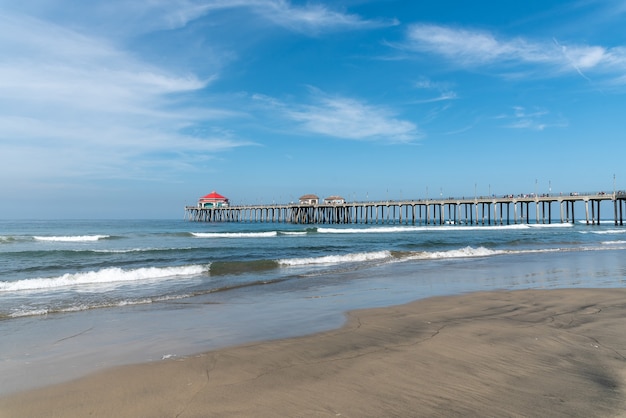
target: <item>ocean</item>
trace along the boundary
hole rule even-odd
[[[279,223],[199,223],[180,220],[101,220],[43,221],[0,221],[0,395],[78,377],[86,373],[118,365],[188,356],[207,350],[254,341],[303,335],[342,326],[347,310],[395,305],[427,297],[488,290],[545,289],[571,287],[623,287],[626,283],[626,227],[616,225],[609,219],[600,225],[570,224],[408,226],[404,225],[298,225]]]

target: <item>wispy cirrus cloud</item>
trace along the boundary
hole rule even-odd
[[[561,128],[568,126],[568,122],[561,117],[556,117],[550,114],[548,110],[536,108],[536,109],[529,110],[521,106],[515,106],[510,113],[503,114],[495,118],[506,121],[505,127],[515,129],[525,129],[541,131],[547,128],[552,128],[556,127]]]
[[[73,22],[76,26],[89,25],[96,31],[110,31],[114,24],[116,31],[126,33],[144,33],[159,30],[169,30],[182,28],[194,21],[222,12],[232,11],[251,15],[248,20],[250,24],[255,24],[254,19],[264,21],[296,32],[317,34],[326,31],[365,29],[398,25],[398,21],[394,19],[367,19],[358,15],[335,9],[322,3],[312,3],[296,4],[287,0],[157,0],[133,2],[122,0],[111,0],[105,1],[96,0],[88,2],[73,3],[71,10],[64,9],[63,16],[56,17]],[[55,14],[55,0],[39,0],[35,2],[25,2],[9,5],[12,9],[24,11],[32,15]],[[122,21],[118,16],[125,16]],[[81,21],[72,17],[79,17]]]
[[[420,103],[438,102],[454,100],[458,98],[457,94],[451,87],[450,83],[436,82],[425,77],[421,77],[418,81],[414,83],[415,88],[426,91],[433,91],[438,92],[436,96],[423,99],[417,101]]]
[[[251,2],[251,6],[255,12],[278,25],[300,32],[317,32],[327,30],[354,29],[364,29],[380,27],[394,26],[400,23],[396,20],[374,20],[364,19],[358,15],[340,12],[331,9],[326,6],[319,4],[307,4],[303,6],[296,6],[284,0],[271,0],[263,1]]]
[[[49,178],[79,175],[116,176],[123,174],[131,161],[135,170],[161,163],[167,165],[159,156],[169,153],[210,153],[248,144],[215,131],[202,135],[185,134],[185,129],[202,122],[230,117],[234,112],[192,105],[180,98],[207,88],[213,80],[213,75],[201,80],[196,75],[171,73],[140,60],[105,40],[85,35],[57,25],[21,15],[0,14],[0,49],[3,57],[0,62],[0,141],[3,145],[0,163],[2,175],[29,177],[44,169],[49,171]]]
[[[80,176],[109,177],[132,175],[127,168],[131,163],[135,173],[146,167],[146,173],[156,166],[170,167],[173,161],[184,166],[226,150],[254,144],[231,130],[220,129],[220,122],[243,116],[242,106],[230,107],[222,101],[215,107],[209,89],[218,78],[226,62],[231,62],[237,52],[219,41],[204,42],[204,34],[193,31],[183,33],[175,31],[205,17],[210,20],[225,12],[236,21],[240,19],[313,35],[330,31],[362,29],[393,25],[398,22],[370,20],[321,4],[297,4],[284,0],[155,0],[148,2],[131,2],[116,0],[72,3],[72,7],[59,7],[59,3],[51,0],[38,0],[31,2],[8,2],[0,13],[0,123],[3,127],[0,137],[3,149],[0,159],[0,172],[7,177],[33,177],[42,170],[49,172],[47,178]],[[141,58],[146,46],[134,51],[136,38],[166,30],[202,44],[193,57],[203,57],[199,73],[185,72],[186,65],[173,58],[162,60],[154,54]],[[181,59],[193,60],[182,53]],[[230,30],[225,24],[220,30]]]
[[[414,141],[422,136],[417,126],[412,122],[399,118],[394,111],[384,106],[377,106],[351,98],[336,96],[328,96],[316,90],[311,104],[286,104],[274,98],[257,95],[256,99],[272,109],[279,110],[282,117],[296,123],[302,133],[308,133],[319,134],[334,138],[365,141],[375,141],[391,143],[408,143]]]
[[[504,60],[524,58],[524,60],[543,61],[548,59],[543,50],[520,39],[503,42],[499,41],[490,32],[469,30],[429,24],[415,24],[410,26],[407,32],[407,47],[415,51],[432,53],[449,59],[461,65],[474,66],[482,65]]]
[[[609,48],[604,46],[572,44],[552,39],[538,41],[520,37],[511,38],[499,37],[489,31],[458,28],[432,24],[413,24],[407,30],[405,48],[415,52],[436,54],[461,67],[480,67],[491,66],[504,70],[508,68],[526,65],[533,65],[544,70],[548,69],[554,75],[572,70],[584,76],[584,71],[592,71],[614,80],[621,76],[626,69],[626,48],[620,47]]]
[[[135,4],[117,1],[120,7],[126,9],[137,19],[145,20],[146,15],[152,16],[150,21],[165,28],[170,29],[182,27],[193,21],[217,12],[237,9],[251,14],[268,22],[299,32],[365,28],[395,25],[398,21],[380,21],[364,19],[357,15],[333,10],[326,5],[316,4],[295,5],[287,0],[156,0],[147,3],[141,2]],[[113,10],[109,4],[105,8]]]
[[[169,27],[179,27],[213,12],[235,9],[242,9],[273,23],[299,32],[329,30],[380,27],[399,24],[396,20],[385,21],[364,19],[358,15],[346,13],[334,10],[323,4],[314,4],[294,5],[292,2],[285,0],[157,0],[138,6],[145,8],[142,14],[148,12],[155,15],[160,22]],[[138,12],[142,11],[135,5],[131,7]]]

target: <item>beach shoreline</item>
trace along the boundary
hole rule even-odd
[[[422,299],[403,305],[351,311],[344,327],[307,336],[251,343],[182,358],[112,368],[71,381],[0,397],[0,417],[31,416],[82,417],[86,416],[181,417],[208,416],[511,416],[619,416],[625,407],[626,363],[626,334],[623,319],[626,315],[626,288],[492,291]]]

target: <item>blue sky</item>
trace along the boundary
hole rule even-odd
[[[148,1],[0,0],[0,218],[183,218],[183,207],[215,189],[236,204],[288,202],[308,193],[344,196],[347,200],[390,199],[478,195],[611,190],[626,188],[626,30],[626,0],[501,2],[357,0],[310,1],[266,0],[152,0]]]

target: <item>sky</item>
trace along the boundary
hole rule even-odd
[[[305,194],[340,195],[349,201],[459,197],[496,194],[595,192],[626,189],[626,0],[536,1],[514,2],[492,1],[337,0],[315,1],[275,0],[0,0],[0,219],[183,218],[185,205],[195,205],[199,197],[216,190],[235,204],[289,203]]]

